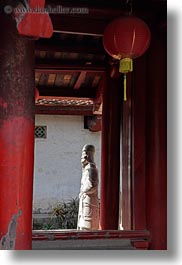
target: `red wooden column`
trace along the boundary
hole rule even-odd
[[[101,189],[100,212],[100,226],[102,230],[107,230],[111,229],[116,230],[118,229],[119,207],[120,171],[120,127],[121,107],[122,97],[121,93],[122,89],[122,83],[120,79],[111,79],[109,71],[105,81],[103,96],[102,128],[102,136],[101,159]]]
[[[34,80],[34,47],[33,42],[27,38],[20,37],[17,33],[15,24],[10,15],[1,15],[0,20],[0,34],[1,38],[0,45],[0,249],[16,249],[20,250],[27,249],[31,249],[32,235],[32,205],[33,183],[34,140],[34,93],[35,89]]]
[[[166,60],[167,54],[167,42],[166,33],[158,34],[153,32],[153,38],[150,49],[148,67],[148,78],[147,101],[147,124],[146,141],[147,145],[146,150],[146,181],[147,193],[146,191],[147,198],[146,202],[147,210],[147,229],[150,231],[152,240],[151,242],[150,249],[161,250],[167,249],[167,64]]]
[[[147,80],[146,76],[147,72],[147,54],[145,54],[139,58],[135,59],[134,64],[134,68],[132,74],[132,121],[132,127],[131,131],[132,135],[131,153],[132,153],[131,165],[132,171],[131,186],[132,194],[131,199],[132,204],[131,223],[131,229],[141,230],[146,229],[146,151],[146,100]]]

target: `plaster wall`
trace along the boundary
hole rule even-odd
[[[35,124],[42,126],[47,126],[47,139],[35,139],[35,153],[34,176],[33,213],[46,213],[51,212],[52,207],[61,201],[66,201],[77,196],[80,188],[81,172],[80,156],[83,145],[89,143],[94,145],[96,149],[96,154],[95,159],[99,172],[99,181],[100,179],[101,134],[101,132],[93,133],[88,130],[84,129],[83,116],[53,115],[36,115]]]

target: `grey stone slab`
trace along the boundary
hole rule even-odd
[[[37,240],[33,241],[33,247],[32,245],[33,250],[135,250],[135,248],[131,245],[130,240],[122,239],[95,239],[89,240],[83,239],[85,240],[80,239],[72,240],[74,239],[70,239],[68,240],[52,240],[54,241],[49,240],[45,240],[41,241]]]

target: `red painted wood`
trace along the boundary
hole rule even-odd
[[[0,229],[0,248],[11,249],[31,249],[32,225],[32,205],[33,183],[33,168],[34,146],[34,97],[35,93],[34,74],[34,47],[33,42],[20,37],[17,33],[15,26],[14,21],[6,17],[0,16],[0,23],[5,26],[0,28],[1,39],[0,46],[0,81],[0,140]]]
[[[29,0],[28,2],[29,4],[28,8],[32,11],[30,12],[24,12],[15,13],[15,18],[17,22],[17,29],[20,35],[38,38],[40,37],[45,38],[49,38],[52,36],[53,32],[53,27],[49,14],[45,12],[43,12],[43,9],[45,5],[45,0],[36,0],[38,1],[33,0]],[[20,11],[22,9],[25,7],[21,4],[20,3],[18,7]],[[36,8],[41,8],[42,12],[37,12]]]
[[[147,250],[149,247],[149,243],[150,242],[146,241],[142,240],[144,241],[136,241],[132,242],[132,245],[138,250]]]
[[[131,217],[133,229],[148,229],[151,233],[151,238],[150,249],[167,249],[167,181],[166,172],[167,168],[166,164],[167,158],[166,141],[166,104],[167,100],[166,77],[166,40],[164,35],[157,34],[153,32],[152,43],[148,53],[144,56],[134,61],[134,71],[132,75],[133,88],[131,113],[132,117],[132,127],[130,131],[132,134],[132,158],[131,162],[132,172],[132,176],[131,181],[132,185],[131,194],[132,198]],[[127,211],[127,206],[130,201],[130,190],[129,188],[130,176],[127,177],[126,173],[127,163],[126,158],[123,159],[123,202],[122,206],[123,220],[123,226],[127,225],[128,218]],[[127,154],[128,147],[127,140],[126,128],[124,125],[123,130],[123,156]],[[127,118],[127,113],[124,108],[123,119],[125,125]]]
[[[0,212],[0,238],[7,235],[7,233],[14,233],[15,247],[17,249],[31,249],[31,237],[32,215],[32,198],[33,190],[32,192],[33,178],[33,162],[34,140],[34,122],[23,117],[16,117],[16,112],[12,119],[6,119],[3,123],[0,130],[0,138],[3,139],[0,143],[0,176],[1,174],[0,183],[0,203],[1,207]],[[10,231],[10,225],[14,218],[14,227]],[[5,103],[9,104],[5,101]]]
[[[153,32],[153,38],[150,49],[148,67],[148,74],[147,78],[148,82],[147,97],[147,150],[146,155],[147,159],[146,168],[147,199],[146,203],[147,207],[147,228],[150,230],[152,238],[150,249],[167,249],[167,83],[167,75],[166,60],[167,52],[166,43],[167,45],[166,37]]]
[[[121,93],[121,84],[120,80],[110,79],[110,71],[108,74],[105,84],[103,96],[102,128],[101,163],[101,190],[100,213],[100,225],[101,229],[118,229],[119,211],[119,198],[120,176],[120,129],[121,105],[122,100]]]
[[[146,93],[147,87],[146,72],[146,55],[134,60],[134,70],[132,76],[133,88],[132,113],[132,229],[146,229],[146,170],[145,166],[146,160],[146,102]]]

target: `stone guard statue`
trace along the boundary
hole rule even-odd
[[[79,196],[79,205],[78,220],[77,229],[80,230],[98,230],[99,228],[99,211],[98,190],[98,171],[96,167],[96,165],[94,161],[95,147],[92,145],[85,145],[82,150],[81,162],[82,166],[82,171],[81,186]]]

